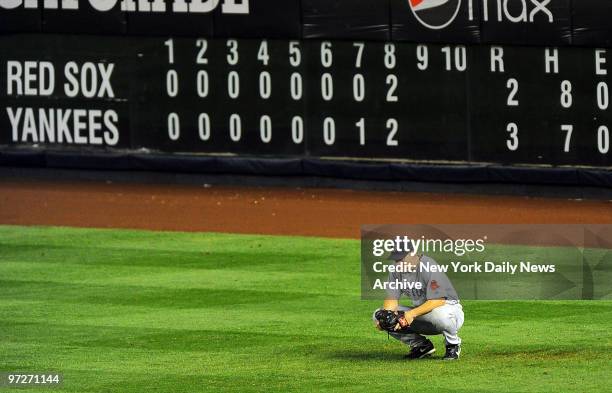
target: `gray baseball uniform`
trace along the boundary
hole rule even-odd
[[[431,335],[444,334],[446,344],[460,344],[461,340],[457,334],[464,321],[464,314],[457,293],[445,273],[426,271],[417,265],[415,272],[390,272],[388,282],[406,282],[421,283],[421,289],[387,289],[387,299],[399,299],[403,295],[412,298],[413,307],[400,306],[399,311],[408,311],[423,304],[428,300],[446,298],[446,304],[416,318],[409,327],[399,332],[389,333],[395,338],[412,347],[417,347],[424,344],[427,339],[422,335]],[[431,258],[424,256],[420,259],[420,265],[427,264],[431,267],[438,264]]]

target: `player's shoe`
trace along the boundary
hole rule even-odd
[[[409,353],[404,357],[409,360],[421,359],[429,356],[435,352],[434,344],[430,341],[428,339],[424,344],[417,347],[413,347]]]
[[[458,343],[457,345],[447,345],[446,348],[446,352],[444,358],[444,360],[458,360],[461,352],[461,347]]]

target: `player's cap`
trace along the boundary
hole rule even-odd
[[[392,251],[388,257],[389,260],[399,261],[403,259],[413,251],[414,249],[412,242],[413,241],[409,241],[407,245],[407,249],[405,250],[396,250]]]
[[[399,261],[406,257],[410,252],[408,251],[395,251],[391,252],[388,258],[390,260]]]

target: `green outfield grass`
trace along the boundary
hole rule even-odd
[[[65,374],[64,386],[49,391],[84,392],[235,392],[276,391],[429,392],[611,392],[612,301],[484,302],[464,301],[466,322],[461,332],[464,344],[460,362],[442,362],[443,344],[437,336],[438,355],[431,360],[404,362],[404,347],[373,328],[369,317],[379,303],[360,300],[359,241],[352,240],[236,235],[0,226],[0,371],[58,371]]]

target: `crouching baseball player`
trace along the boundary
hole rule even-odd
[[[445,273],[429,271],[435,269],[424,269],[422,265],[429,267],[438,264],[431,258],[406,251],[396,251],[390,254],[389,259],[394,260],[396,267],[402,265],[402,268],[389,273],[389,278],[387,284],[387,295],[382,308],[374,311],[373,318],[377,328],[388,332],[391,336],[409,346],[410,350],[406,357],[408,359],[421,359],[429,356],[435,352],[434,344],[424,336],[444,334],[446,347],[445,360],[458,360],[461,350],[461,340],[457,334],[464,321],[464,314],[457,294]],[[402,294],[411,298],[413,307],[399,306],[399,300]],[[415,283],[411,289],[394,289],[398,286],[389,284],[403,283]],[[418,290],[416,283],[421,283]]]

